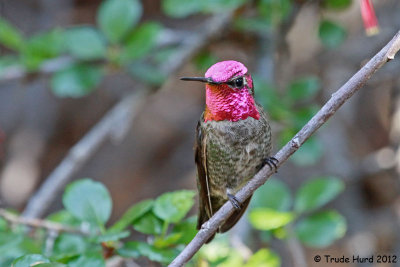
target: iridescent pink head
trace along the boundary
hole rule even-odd
[[[204,114],[204,121],[218,121],[225,120],[234,121],[243,120],[251,117],[258,120],[260,117],[254,99],[254,93],[253,82],[250,74],[247,73],[247,68],[241,63],[233,60],[218,62],[210,67],[205,74],[205,77],[189,77],[181,78],[181,80],[192,81],[200,81],[206,83],[206,106]]]

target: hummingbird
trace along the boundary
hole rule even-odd
[[[206,95],[206,106],[197,124],[194,151],[195,149],[195,162],[197,166],[197,184],[199,195],[199,206],[197,230],[207,221],[229,200],[235,209],[231,216],[219,227],[218,232],[223,233],[232,228],[242,216],[250,201],[251,196],[241,204],[236,198],[235,194],[266,164],[276,170],[278,161],[274,157],[270,157],[271,147],[271,130],[267,115],[262,106],[255,102],[254,95],[254,87],[252,78],[244,64],[231,60],[216,63],[207,70],[204,77],[184,77],[180,80],[189,81],[196,81],[205,83]],[[214,237],[215,233],[207,242],[208,244]]]

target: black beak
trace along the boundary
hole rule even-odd
[[[219,82],[214,82],[211,78],[199,77],[184,77],[180,78],[180,80],[187,81],[197,81],[206,83],[215,84],[222,84]]]

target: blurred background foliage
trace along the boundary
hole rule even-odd
[[[204,105],[204,91],[188,88],[176,81],[179,75],[189,73],[199,76],[211,65],[221,60],[234,59],[246,63],[253,76],[257,101],[264,106],[273,122],[275,151],[288,142],[318,110],[334,91],[356,71],[362,61],[373,55],[400,25],[399,17],[391,16],[400,6],[395,0],[385,0],[377,6],[383,32],[376,36],[365,38],[358,1],[352,0],[233,0],[157,0],[152,1],[126,0],[64,0],[60,7],[43,0],[38,5],[0,2],[0,85],[0,144],[3,148],[1,158],[0,198],[10,214],[18,216],[34,191],[74,144],[100,119],[112,104],[137,91],[145,91],[150,95],[142,105],[124,141],[107,145],[72,178],[92,177],[101,182],[86,178],[70,183],[48,213],[46,220],[79,229],[79,233],[57,233],[43,229],[29,229],[0,218],[0,266],[101,266],[155,266],[168,264],[195,235],[195,171],[191,156],[191,147],[196,121]],[[398,177],[395,159],[398,143],[396,104],[399,81],[393,69],[384,69],[381,76],[371,82],[382,91],[360,97],[323,129],[321,133],[308,140],[290,159],[291,163],[255,193],[248,212],[235,228],[202,248],[187,266],[312,266],[315,254],[349,255],[399,252],[399,236],[393,232],[398,226]],[[206,30],[203,23],[230,13],[233,17],[217,36],[212,36],[193,57],[182,59],[186,40]],[[188,61],[177,73],[167,71],[174,59]],[[26,14],[52,17],[44,20],[26,19]],[[365,223],[376,215],[380,222]]]

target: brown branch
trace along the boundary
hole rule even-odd
[[[46,179],[39,189],[30,199],[22,215],[31,218],[42,217],[49,206],[72,177],[91,157],[103,143],[106,139],[116,137],[121,140],[129,128],[141,105],[146,102],[150,92],[148,89],[146,93],[138,95],[135,93],[130,94],[118,103],[76,144],[70,150],[67,155]],[[169,60],[161,67],[166,75],[171,75],[176,71],[203,47],[207,44],[209,40],[223,30],[230,20],[232,16],[233,12],[226,12],[225,14],[212,17],[204,26],[204,30],[200,33],[187,38],[181,48],[176,54],[172,55],[173,60]]]
[[[387,62],[393,58],[400,48],[400,30],[389,43],[364,66],[334,94],[329,100],[317,113],[275,156],[279,161],[278,167],[282,165],[305,141],[329,119],[357,90],[361,88],[372,75]],[[216,232],[218,228],[232,213],[234,209],[228,200],[218,211],[214,216],[204,223],[199,231],[193,239],[185,248],[174,260],[169,267],[182,266],[193,257],[193,256],[209,238]],[[263,168],[237,193],[236,198],[243,203],[247,198],[253,194],[255,190],[266,182],[273,172],[267,165]]]
[[[11,223],[16,224],[26,225],[27,226],[37,228],[42,228],[59,233],[60,232],[64,232],[77,234],[84,235],[88,235],[89,233],[88,231],[84,231],[81,229],[75,228],[58,223],[49,221],[48,220],[34,219],[18,216],[4,209],[0,209],[0,217]]]

